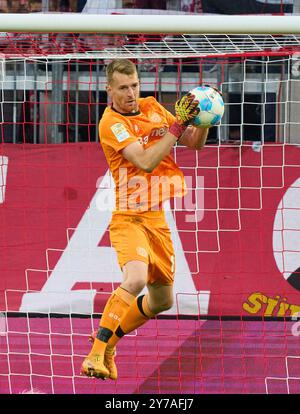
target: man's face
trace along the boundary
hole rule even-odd
[[[107,91],[110,98],[112,102],[114,109],[121,113],[135,113],[138,109],[138,105],[137,100],[139,96],[140,89],[138,76],[136,72],[134,74],[130,75],[123,74],[118,72],[113,73],[112,81],[107,87]]]

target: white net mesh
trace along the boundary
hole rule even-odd
[[[36,58],[43,56],[53,58],[57,57],[110,59],[117,58],[131,58],[135,59],[150,58],[156,59],[169,58],[192,58],[207,57],[261,55],[259,54],[278,55],[289,54],[300,50],[300,35],[222,35],[218,34],[204,35],[187,34],[179,35],[134,35],[84,34],[24,34],[2,33],[0,40],[0,51],[7,57],[17,57],[22,56]]]

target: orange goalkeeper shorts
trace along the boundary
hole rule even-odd
[[[114,212],[110,226],[110,240],[117,253],[118,260],[121,270],[128,261],[139,260],[145,262],[148,266],[148,284],[158,283],[162,285],[172,285],[174,281],[175,263],[175,258],[173,244],[171,238],[171,232],[165,220],[164,213],[160,211],[156,212],[151,211],[137,214],[130,214]]]

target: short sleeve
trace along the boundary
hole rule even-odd
[[[132,134],[130,130],[127,125],[117,120],[116,122],[109,124],[103,125],[99,124],[99,136],[101,144],[107,145],[113,148],[116,152],[120,152],[122,150],[127,146],[132,143],[138,141],[138,137]]]

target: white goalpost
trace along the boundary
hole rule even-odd
[[[83,33],[123,33],[127,34],[142,33],[201,34],[289,34],[300,34],[299,23],[300,16],[292,15],[280,16],[258,15],[253,16],[249,15],[230,16],[226,15],[168,15],[158,14],[132,15],[73,14],[53,14],[49,13],[45,14],[36,13],[32,14],[10,14],[0,15],[1,31],[26,32],[32,33],[36,32],[45,33],[51,32],[64,33],[80,32]]]
[[[300,381],[299,374],[291,375],[299,358],[291,352],[297,348],[289,332],[291,311],[297,309],[299,283],[296,277],[300,267],[298,149],[300,142],[300,15],[275,16],[265,15],[254,16],[133,14],[94,14],[36,13],[32,14],[0,14],[0,208],[4,211],[0,224],[0,272],[5,280],[0,293],[0,393],[19,393],[26,389],[37,389],[45,393],[111,393],[202,392],[271,393],[279,383],[287,387],[282,392],[294,392],[289,380]],[[141,96],[153,95],[172,113],[177,98],[200,84],[209,84],[221,90],[225,104],[225,114],[220,124],[211,129],[204,151],[192,152],[181,146],[174,147],[173,157],[186,175],[192,210],[183,203],[166,205],[167,217],[176,250],[175,304],[173,308],[127,339],[132,355],[125,346],[120,348],[120,380],[115,384],[97,384],[79,376],[79,366],[88,346],[86,336],[95,328],[107,297],[121,281],[121,273],[108,239],[108,227],[114,204],[114,186],[99,148],[97,124],[107,104],[105,66],[114,58],[128,58],[136,62],[141,82]],[[288,371],[279,375],[280,365],[267,346],[280,336],[286,342],[278,344],[284,362],[289,361]],[[264,326],[265,318],[280,318],[280,324]],[[274,288],[276,276],[269,283],[271,271],[281,278]],[[142,359],[136,343],[140,340],[143,346]],[[236,342],[236,353],[232,352],[232,336]],[[267,243],[264,238],[267,231],[271,234]],[[158,352],[151,354],[153,342]],[[128,365],[133,359],[134,370]]]

